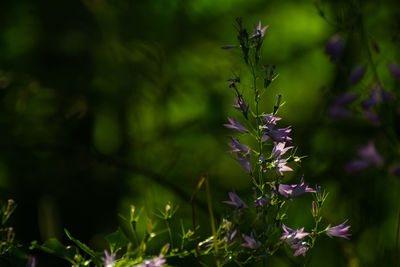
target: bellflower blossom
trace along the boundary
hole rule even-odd
[[[393,76],[394,77],[398,79],[399,81],[400,79],[400,66],[398,66],[398,65],[394,63],[390,63],[388,66],[390,72]]]
[[[292,249],[296,249],[296,250],[293,255],[294,256],[296,257],[300,255],[300,254],[304,256],[304,257],[306,256],[306,252],[308,251],[310,247],[308,243],[306,242],[300,242],[291,246]]]
[[[262,196],[261,196],[257,198],[254,202],[254,207],[256,208],[260,207],[264,207],[269,204],[271,203],[270,198],[266,195]]]
[[[226,243],[227,245],[231,244],[236,237],[237,235],[237,231],[238,233],[237,229],[236,229],[232,231],[232,229],[228,229],[230,230],[226,231],[225,236]]]
[[[245,145],[240,143],[234,136],[231,136],[232,140],[233,141],[227,144],[234,150],[227,151],[229,152],[226,153],[233,153],[237,152],[244,153],[248,153],[250,152],[250,148]]]
[[[282,228],[284,231],[280,239],[283,240],[287,243],[296,243],[300,241],[305,237],[309,235],[311,233],[304,232],[304,227],[298,230],[294,230],[288,227],[284,224],[282,222]]]
[[[152,260],[146,260],[142,263],[134,266],[139,267],[160,267],[165,266],[162,264],[166,263],[166,259],[164,258],[163,257],[162,253],[159,257],[151,259]]]
[[[224,124],[225,127],[234,131],[236,131],[240,133],[246,133],[247,131],[248,130],[235,119],[231,117],[229,117],[227,118],[230,123],[231,124]]]
[[[332,237],[333,236],[349,239],[348,236],[352,236],[351,235],[348,231],[350,227],[350,225],[345,226],[346,221],[343,223],[333,227],[330,227],[326,229],[326,233],[327,235]]]
[[[331,62],[337,62],[340,57],[342,54],[345,47],[345,42],[343,38],[339,35],[335,35],[331,37],[326,46],[325,53],[329,55],[331,60]]]
[[[344,119],[352,116],[352,112],[349,110],[347,106],[356,100],[359,96],[359,94],[353,93],[346,93],[336,98],[333,104],[329,109],[328,111],[328,115],[332,118]]]
[[[366,70],[366,66],[362,64],[355,66],[351,73],[347,80],[349,80],[351,84],[355,84],[362,79],[364,75]]]
[[[372,165],[380,166],[383,164],[383,160],[382,156],[378,153],[375,147],[374,141],[370,141],[367,145],[360,148],[358,152],[359,156],[359,158],[353,160],[348,163],[345,168],[347,172],[352,173],[360,172],[361,171],[367,168]]]
[[[252,170],[250,159],[250,151],[248,151],[244,157],[243,154],[239,152],[237,152],[238,159],[237,160],[239,163],[243,168],[246,172],[250,174]]]
[[[245,102],[242,95],[236,86],[235,82],[239,80],[230,79],[232,80],[228,80],[231,82],[229,86],[230,88],[234,88],[236,92],[237,96],[238,97],[234,97],[234,102],[235,100],[236,105],[230,105],[234,108],[242,111],[246,119],[248,118],[247,116],[249,109],[249,107]]]
[[[258,24],[254,31],[253,35],[250,37],[253,39],[258,39],[264,36],[265,32],[269,27],[269,25],[267,25],[262,28],[261,29],[262,25],[261,20],[259,20]]]
[[[308,186],[308,185],[304,183],[304,177],[302,177],[300,183],[298,184],[294,184],[290,185],[282,184],[279,185],[278,191],[281,195],[286,197],[287,198],[293,198],[299,196],[303,194],[312,192],[316,192],[315,190],[309,187]]]
[[[285,142],[290,141],[293,139],[289,137],[291,130],[290,126],[285,128],[278,129],[274,129],[278,120],[282,119],[278,117],[274,117],[272,114],[268,114],[263,116],[263,120],[265,124],[266,125],[258,126],[263,129],[264,133],[262,140],[264,142],[265,142],[271,138],[272,139],[279,142]]]
[[[234,206],[238,209],[246,209],[247,207],[247,206],[239,197],[235,192],[229,192],[229,198],[232,200],[228,201],[223,201],[223,203]]]
[[[242,238],[244,239],[245,243],[242,243],[241,246],[246,247],[252,249],[256,249],[260,247],[261,243],[258,241],[254,239],[253,232],[251,232],[250,236],[248,236],[244,234],[242,234]]]
[[[103,260],[104,267],[113,267],[115,264],[115,259],[116,253],[114,253],[110,255],[107,250],[104,250],[105,257],[101,257],[102,262]]]
[[[282,142],[278,143],[274,142],[274,146],[272,152],[272,157],[276,159],[278,159],[289,150],[293,148],[293,146],[290,146],[285,148],[285,142]]]

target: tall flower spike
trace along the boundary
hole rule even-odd
[[[348,237],[352,235],[348,232],[350,225],[345,226],[347,225],[344,224],[348,221],[343,222],[343,223],[336,226],[327,228],[326,230],[326,234],[329,236],[341,237],[342,238],[349,239]]]

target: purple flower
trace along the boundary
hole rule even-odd
[[[332,118],[336,118],[341,119],[348,118],[352,116],[352,112],[348,109],[347,105],[348,105],[355,101],[359,96],[358,94],[354,93],[347,93],[345,94],[337,97],[334,102],[332,106],[330,107],[328,111],[328,115]]]
[[[400,66],[398,66],[398,65],[394,63],[390,63],[388,66],[390,72],[395,78],[400,80]]]
[[[361,105],[364,110],[367,110],[383,101],[389,103],[393,101],[393,95],[389,92],[383,89],[381,85],[378,84],[376,87],[371,90],[369,98],[366,99],[361,102]]]
[[[347,172],[352,173],[356,173],[361,171],[367,168],[371,165],[381,166],[383,164],[383,160],[382,156],[378,153],[375,147],[374,141],[370,141],[366,146],[360,147],[358,152],[359,156],[359,158],[353,160],[348,163],[345,168]]]
[[[346,93],[344,94],[339,96],[335,99],[334,104],[334,105],[338,106],[342,106],[350,104],[354,102],[359,96],[359,94],[355,93]]]
[[[163,257],[162,253],[159,257],[151,259],[152,260],[146,260],[142,263],[134,266],[141,267],[160,267],[165,266],[162,264],[166,263],[166,259],[164,258]]]
[[[243,126],[235,119],[231,117],[228,117],[228,122],[229,120],[230,124],[224,124],[225,127],[232,130],[242,133],[246,133],[247,131],[247,129]]]
[[[295,257],[301,254],[302,255],[305,257],[306,255],[306,253],[309,249],[310,248],[308,243],[306,242],[300,242],[291,246],[292,249],[296,249],[296,250],[293,255]]]
[[[229,192],[229,198],[232,200],[228,201],[223,201],[223,203],[234,206],[238,209],[246,209],[247,207],[247,206],[238,196],[235,192]]]
[[[30,255],[28,259],[27,266],[28,267],[35,267],[37,262],[36,257],[31,255]]]
[[[285,148],[285,142],[282,142],[278,143],[274,142],[274,147],[272,151],[272,157],[276,159],[280,159],[282,155],[286,153],[288,150],[293,148],[293,146],[290,146]]]
[[[239,152],[237,152],[238,159],[237,160],[239,163],[243,168],[246,172],[250,174],[252,170],[250,159],[250,149],[246,154],[244,157],[243,154]]]
[[[372,141],[370,141],[367,145],[360,148],[358,152],[362,159],[372,164],[378,165],[378,166],[383,164],[383,160],[382,156],[378,153],[375,147],[375,143]]]
[[[304,177],[302,177],[300,183],[298,184],[294,184],[290,185],[282,184],[279,185],[278,191],[281,195],[286,197],[287,198],[293,198],[301,195],[305,193],[312,192],[316,192],[315,190],[309,187],[304,182]]]
[[[249,108],[247,104],[245,102],[242,95],[239,91],[235,83],[241,81],[238,79],[230,79],[229,81],[231,82],[229,86],[230,88],[234,88],[236,92],[238,98],[234,97],[234,100],[236,104],[231,106],[242,111],[246,119],[247,119],[247,114],[249,110]]]
[[[240,143],[235,137],[231,136],[232,140],[233,141],[227,144],[234,149],[227,152],[228,153],[232,153],[237,152],[244,153],[248,153],[250,152],[250,148],[245,145]]]
[[[237,235],[237,230],[236,228],[233,232],[232,229],[229,229],[225,234],[226,243],[227,245],[231,244],[236,237]]]
[[[254,202],[254,207],[256,208],[260,207],[264,207],[269,204],[270,204],[270,200],[268,196],[266,195],[262,196],[261,196],[257,198]]]
[[[347,107],[339,106],[333,106],[329,108],[328,112],[328,116],[332,118],[341,119],[345,119],[350,118],[353,114]]]
[[[315,188],[316,188],[317,198],[318,201],[322,201],[321,188],[319,185],[316,185]]]
[[[371,110],[364,110],[364,114],[366,118],[371,124],[375,126],[379,126],[380,124],[380,119],[377,113]]]
[[[326,46],[325,51],[326,54],[329,55],[332,62],[337,62],[343,51],[345,47],[345,42],[343,38],[339,35],[335,35],[331,37]]]
[[[294,230],[288,227],[284,224],[282,222],[282,228],[284,231],[280,239],[283,240],[287,243],[296,243],[300,241],[305,237],[309,235],[311,233],[304,232],[304,227],[298,230]]]
[[[235,100],[236,105],[230,105],[234,108],[242,111],[245,115],[246,118],[247,116],[247,112],[248,114],[249,109],[248,105],[245,103],[243,98],[240,94],[238,98],[234,97],[234,102]]]
[[[274,117],[271,113],[267,115],[263,115],[262,121],[263,120],[265,124],[266,125],[260,126],[263,130],[265,134],[262,141],[264,142],[271,138],[276,141],[281,142],[291,141],[292,140],[289,136],[289,135],[291,131],[290,126],[286,128],[276,129],[274,129],[278,120],[282,119],[278,117]]]
[[[263,136],[262,141],[264,142],[268,140],[270,138],[276,141],[280,142],[284,142],[291,141],[292,139],[289,135],[291,131],[291,130],[290,126],[286,128],[274,129],[269,129],[264,126],[263,128],[265,133],[267,133]]]
[[[289,171],[293,171],[293,169],[288,166],[286,166],[287,162],[287,159],[276,159],[278,160],[274,160],[271,164],[274,169],[279,172],[280,175],[283,176],[283,172]]]
[[[354,68],[351,73],[348,79],[351,82],[349,83],[355,84],[359,81],[361,80],[365,73],[366,67],[366,66],[361,64],[354,67]]]
[[[116,253],[114,253],[110,255],[107,250],[104,250],[105,257],[101,257],[102,262],[103,260],[104,267],[111,267],[115,265],[115,259]]]
[[[276,126],[276,122],[282,119],[279,117],[274,117],[272,113],[271,114],[263,115],[262,114],[262,119],[266,125],[265,125],[268,129],[272,129]]]
[[[246,247],[252,249],[256,249],[260,247],[261,243],[259,241],[255,240],[253,236],[253,232],[251,232],[250,236],[248,236],[244,234],[242,234],[242,238],[244,239],[245,243],[242,243],[241,246]]]
[[[326,229],[326,233],[327,235],[332,237],[333,236],[349,239],[348,236],[352,236],[351,235],[348,231],[350,227],[349,225],[345,226],[346,221],[343,223],[333,227],[329,227]]]
[[[369,163],[365,161],[360,159],[350,161],[345,167],[345,170],[349,173],[357,173],[369,167],[370,164]]]
[[[269,25],[267,25],[262,28],[260,27],[262,27],[261,20],[259,20],[258,24],[254,31],[254,34],[250,37],[253,39],[258,39],[264,36],[265,32],[269,27]]]

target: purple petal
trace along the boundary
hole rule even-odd
[[[345,47],[345,42],[343,38],[339,35],[335,35],[331,37],[326,46],[325,53],[329,55],[332,62],[337,62],[343,51]]]
[[[251,168],[250,156],[250,152],[247,153],[245,158],[242,154],[242,153],[237,152],[238,159],[237,160],[239,163],[247,173],[251,173],[252,167]]]
[[[357,173],[362,171],[369,167],[370,163],[367,162],[363,160],[357,159],[352,161],[351,161],[347,164],[346,164],[345,168],[346,172],[351,173]]]
[[[225,127],[232,130],[242,133],[246,133],[247,131],[247,129],[243,126],[235,119],[231,117],[228,117],[228,122],[229,120],[230,124],[224,124]]]
[[[233,141],[227,144],[234,149],[227,152],[230,153],[236,153],[234,152],[248,153],[250,152],[250,148],[245,145],[240,143],[235,137],[231,136],[232,140]]]
[[[335,100],[333,105],[338,106],[339,104],[339,106],[351,104],[353,102],[359,97],[359,94],[355,93],[345,93],[345,94],[338,96]]]
[[[376,165],[379,166],[383,164],[383,160],[382,156],[378,153],[375,147],[375,143],[372,141],[370,141],[367,146],[360,147],[359,151],[358,151],[361,158],[368,162]]]
[[[400,68],[397,64],[393,63],[390,63],[388,66],[390,72],[395,78],[400,80]]]
[[[339,237],[347,239],[350,239],[347,237],[352,235],[348,232],[348,231],[350,227],[349,225],[347,226],[345,225],[346,221],[343,223],[333,227],[329,227],[326,231],[326,233],[327,235],[332,237],[333,236]]]
[[[361,80],[365,73],[366,67],[365,65],[357,65],[352,71],[348,79],[352,84],[356,84],[357,82]]]

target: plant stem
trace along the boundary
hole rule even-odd
[[[170,240],[171,244],[171,249],[175,248],[174,247],[173,241],[171,227],[170,229],[169,219],[166,219],[166,222],[168,230]]]

